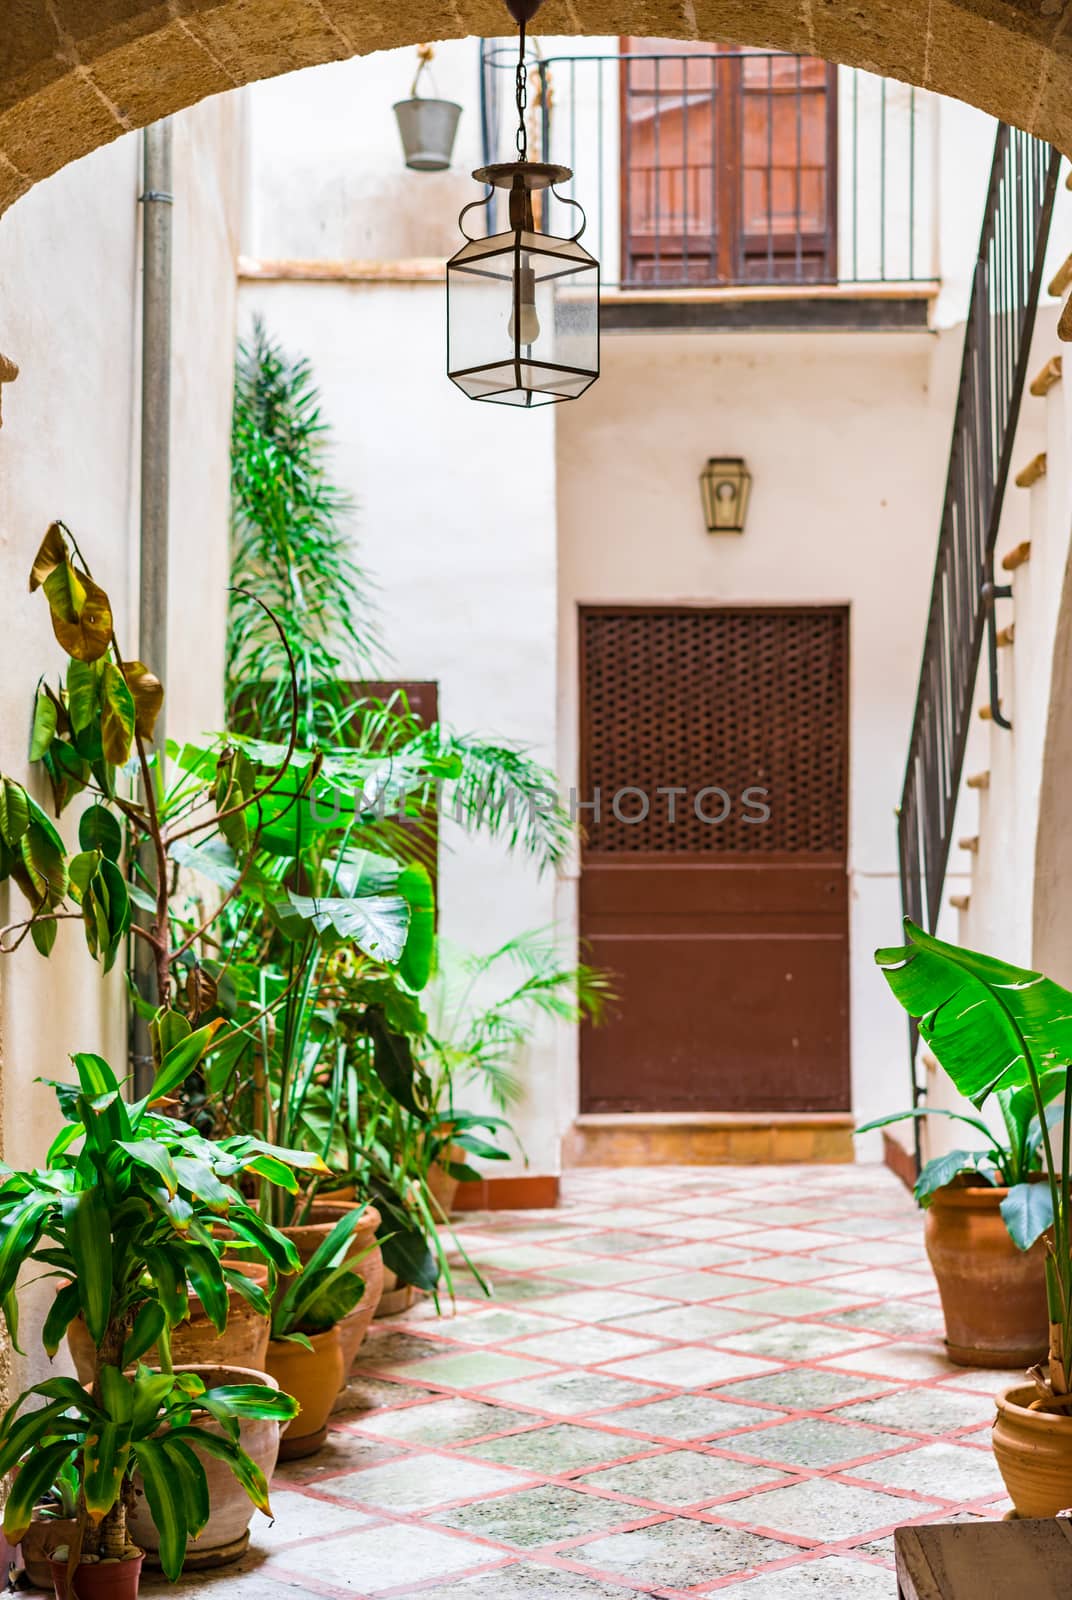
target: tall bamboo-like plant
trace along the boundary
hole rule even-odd
[[[918,1020],[921,1034],[957,1090],[979,1108],[992,1092],[1030,1090],[1044,1155],[1045,1182],[1022,1181],[1012,1186],[1001,1207],[1009,1233],[1022,1250],[1044,1235],[1047,1239],[1046,1274],[1050,1324],[1050,1352],[1047,1369],[1033,1369],[1043,1408],[1066,1413],[1072,1406],[1072,1008],[1072,993],[1042,975],[938,940],[906,919],[907,946],[877,951],[876,959],[898,1001]],[[1057,1143],[1047,1109],[1057,1091],[1063,1096]]]

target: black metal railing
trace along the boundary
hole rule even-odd
[[[602,261],[604,286],[677,289],[709,286],[910,283],[934,279],[934,255],[930,103],[912,87],[813,58],[771,51],[635,40],[631,50],[531,57],[529,71],[529,156],[571,167],[576,176],[568,192],[588,212],[591,247]],[[514,146],[511,125],[515,47],[487,39],[480,49],[485,160],[497,160]],[[543,226],[556,231],[556,201],[548,196]]]
[[[938,920],[983,644],[989,629],[994,664],[993,558],[1029,357],[1060,160],[1059,152],[1043,142],[1003,124],[998,130],[972,287],[930,605],[903,791],[897,818],[902,905],[906,915],[933,930]],[[915,1065],[916,1035],[911,1032],[914,1101],[920,1098]],[[990,685],[992,711],[1003,720],[993,672]]]

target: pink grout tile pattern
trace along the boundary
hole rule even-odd
[[[940,1311],[922,1246],[921,1218],[901,1185],[882,1167],[585,1170],[568,1175],[558,1211],[470,1215],[457,1230],[467,1258],[494,1289],[489,1303],[462,1255],[456,1257],[457,1304],[441,1319],[428,1302],[371,1330],[324,1452],[276,1472],[276,1524],[256,1518],[250,1553],[233,1569],[184,1579],[170,1594],[236,1600],[394,1600],[587,1600],[726,1595],[728,1600],[895,1599],[891,1531],[904,1522],[1002,1516],[1008,1505],[987,1444],[995,1391],[1005,1375],[953,1367],[942,1352]]]

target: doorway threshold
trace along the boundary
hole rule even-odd
[[[812,1163],[845,1163],[854,1161],[853,1131],[855,1119],[850,1111],[830,1112],[784,1112],[728,1113],[682,1112],[590,1113],[579,1115],[563,1141],[563,1163],[565,1167],[600,1166],[690,1165]]]

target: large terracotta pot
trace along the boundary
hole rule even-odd
[[[34,1519],[20,1543],[21,1563],[31,1583],[37,1588],[47,1588],[52,1582],[50,1557],[52,1550],[62,1545],[69,1545],[77,1531],[77,1521],[73,1518],[42,1517]]]
[[[136,1600],[144,1557],[137,1557],[114,1562],[81,1564],[76,1569],[70,1600]],[[67,1561],[51,1560],[50,1567],[56,1600],[68,1600]]]
[[[1031,1410],[1030,1403],[1038,1395],[1035,1387],[1028,1385],[1012,1387],[997,1398],[998,1414],[993,1427],[992,1444],[996,1460],[1017,1513],[1021,1518],[1050,1518],[1072,1507],[1072,1416]]]
[[[327,1421],[345,1377],[339,1326],[310,1337],[311,1350],[293,1341],[274,1340],[269,1343],[268,1370],[281,1390],[297,1399],[301,1410],[283,1432],[279,1453],[280,1459],[296,1459],[315,1453],[323,1444],[327,1434]]]
[[[189,1546],[185,1567],[195,1570],[221,1566],[242,1556],[249,1544],[249,1525],[255,1508],[225,1462],[191,1444],[206,1470],[211,1511],[208,1523],[198,1539]],[[239,1443],[270,1480],[281,1447],[279,1422],[245,1418],[240,1422]],[[194,1371],[210,1388],[226,1384],[260,1384],[274,1389],[280,1386],[268,1370],[200,1364],[176,1367],[176,1371]],[[127,1522],[131,1538],[144,1549],[151,1565],[158,1565],[159,1536],[145,1501],[139,1475],[133,1479],[137,1503]],[[222,1426],[212,1419],[200,1417],[197,1424],[207,1433],[223,1435]]]
[[[374,1236],[382,1221],[379,1213],[373,1206],[363,1206],[364,1218],[351,1237],[348,1255],[364,1257],[355,1262],[354,1271],[364,1280],[365,1292],[357,1307],[339,1326],[344,1378],[348,1373],[379,1303],[384,1277],[382,1254]],[[316,1202],[312,1205],[307,1221],[281,1230],[294,1242],[303,1265],[307,1263],[340,1219],[359,1206],[355,1201]]]
[[[198,1297],[191,1293],[189,1299],[189,1315],[171,1333],[171,1360],[175,1366],[230,1366],[263,1372],[270,1335],[270,1318],[259,1314],[239,1292],[230,1289],[228,1297],[228,1319],[223,1333],[217,1333]],[[69,1326],[67,1336],[68,1344],[79,1380],[85,1385],[91,1384],[96,1372],[96,1350],[80,1315]],[[263,1288],[267,1286],[268,1270],[266,1265],[228,1257],[224,1264],[239,1271]],[[147,1366],[159,1365],[158,1349],[154,1345],[141,1359]]]
[[[926,1213],[925,1245],[938,1285],[945,1320],[947,1355],[958,1365],[997,1368],[1024,1368],[1044,1358],[1048,1348],[1048,1315],[1044,1276],[1045,1241],[1041,1239],[1027,1252],[1020,1251],[1009,1236],[999,1209],[1008,1192],[1007,1188],[951,1185],[938,1191]]]

